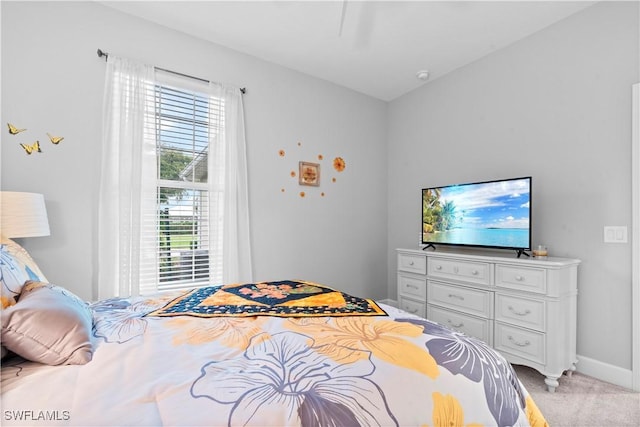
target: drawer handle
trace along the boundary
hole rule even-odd
[[[442,270],[442,266],[440,265],[438,265],[434,268],[437,270]]]
[[[459,268],[458,267],[454,267],[453,269],[454,273],[458,274],[457,273],[459,272]]]
[[[472,273],[472,275],[477,276],[479,273],[479,271],[477,270],[473,270]]]
[[[464,326],[464,323],[454,324],[449,318],[447,321],[452,327],[456,328],[460,328]]]
[[[513,313],[516,315],[521,316],[525,316],[531,313],[532,312],[528,309],[522,312],[516,311],[512,306],[508,306],[508,309]]]
[[[415,309],[411,310],[407,308],[405,308],[403,309],[411,314],[416,314],[418,311],[418,309]]]
[[[464,301],[464,297],[459,295],[453,294],[448,294],[448,297],[451,298],[456,298],[462,301]]]
[[[514,344],[520,347],[525,347],[530,345],[531,344],[529,340],[525,340],[524,342],[520,342],[516,341],[513,337],[509,335],[508,338],[509,342],[510,341]]]
[[[410,284],[406,284],[406,287],[409,288],[418,290],[419,288],[418,286]]]
[[[414,261],[410,261],[409,264],[411,266],[415,265],[414,264]]]
[[[524,279],[524,277],[519,275],[517,275],[516,277],[515,275],[515,280],[518,281],[523,281]]]

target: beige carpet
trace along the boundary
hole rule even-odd
[[[531,395],[551,427],[573,426],[578,427],[586,426],[605,427],[640,426],[640,393],[635,392],[576,372],[571,377],[565,376],[559,379],[560,384],[555,393],[547,393],[544,381],[544,376],[532,368],[514,365],[518,376]]]

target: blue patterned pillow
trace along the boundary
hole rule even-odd
[[[42,281],[48,281],[28,252],[18,244],[12,240],[1,236],[0,241],[0,295],[2,308],[14,305],[23,288],[24,284],[27,280]]]

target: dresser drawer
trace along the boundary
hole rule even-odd
[[[446,279],[451,279],[489,286],[491,282],[491,264],[485,263],[443,258],[431,257],[428,264],[428,276]]]
[[[419,302],[405,297],[400,294],[399,298],[399,308],[407,312],[408,313],[416,315],[421,317],[426,318],[426,302]]]
[[[493,313],[493,292],[459,286],[427,280],[427,303],[455,309],[470,314],[482,317],[491,318]]]
[[[504,322],[538,330],[539,331],[545,331],[545,302],[541,300],[537,300],[496,293],[495,300],[495,320]]]
[[[501,287],[539,293],[543,294],[546,293],[546,270],[539,268],[519,267],[510,265],[496,264],[495,269],[495,282],[497,287]]]
[[[427,269],[426,268],[426,256],[416,254],[398,253],[398,270],[420,274],[426,274]]]
[[[427,304],[427,318],[449,328],[479,339],[491,346],[493,339],[492,335],[493,329],[493,322],[488,319],[484,319],[475,317],[458,312],[445,309]]]
[[[546,363],[545,358],[545,334],[530,330],[503,324],[496,321],[495,326],[494,347],[501,352],[508,353],[543,365]]]
[[[398,275],[398,290],[399,294],[404,295],[411,296],[417,298],[422,301],[426,301],[427,295],[427,291],[426,280],[425,276],[413,276],[408,274],[400,273]]]

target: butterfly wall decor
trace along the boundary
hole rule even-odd
[[[24,143],[20,143],[20,145],[25,151],[28,156],[35,152],[43,152],[40,146],[39,139],[33,143],[29,144]],[[11,135],[16,135],[27,130],[26,128],[19,128],[10,123],[7,123],[8,131]],[[61,136],[55,136],[47,132],[46,134],[53,145],[58,145],[65,138]]]
[[[31,144],[25,143],[20,143],[20,145],[25,151],[27,155],[31,155],[32,153],[37,152],[41,153],[42,151],[39,140],[38,140]],[[7,123],[8,128],[8,132],[12,135],[16,135],[27,130],[26,128],[19,128],[10,123]],[[55,136],[47,132],[46,134],[53,145],[57,145],[64,140],[64,136]]]
[[[27,154],[30,155],[34,152],[41,152],[39,141],[36,141],[32,144],[26,144],[22,143],[20,144]]]
[[[56,145],[60,143],[64,138],[65,137],[59,137],[53,136],[49,133],[47,133],[47,135],[52,143]]]
[[[9,133],[13,135],[15,135],[19,133],[28,130],[26,129],[20,129],[16,127],[10,123],[7,123]]]

